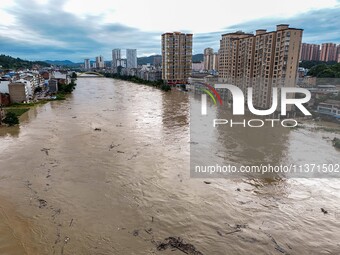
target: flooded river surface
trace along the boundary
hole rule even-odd
[[[304,179],[269,178],[265,179],[237,178],[190,178],[190,129],[189,94],[175,90],[168,93],[149,87],[106,78],[79,78],[77,88],[66,101],[53,102],[31,109],[23,118],[20,128],[0,128],[0,254],[160,254],[185,254],[179,250],[157,250],[157,244],[169,237],[180,237],[203,254],[340,254],[340,179],[335,178],[323,179],[310,178]],[[321,163],[340,163],[340,152],[332,146],[331,139],[340,135],[326,130],[295,129],[271,133],[260,131],[250,131],[240,140],[233,139],[238,133],[230,134],[230,143],[217,138],[211,142],[211,154],[221,155],[231,161],[241,163],[265,160],[300,162],[307,157]],[[202,160],[209,156],[201,154]],[[328,212],[323,214],[321,208]]]

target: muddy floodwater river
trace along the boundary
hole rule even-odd
[[[181,237],[185,242],[194,246],[197,252],[188,254],[340,254],[340,178],[268,178],[264,179],[240,178],[191,178],[189,166],[190,158],[190,131],[189,94],[176,90],[167,93],[150,87],[106,78],[78,78],[75,92],[65,101],[52,102],[32,109],[22,117],[21,127],[0,128],[0,254],[122,254],[186,254],[178,249],[157,250],[157,245],[169,237]],[[257,130],[248,132],[246,137],[238,141],[230,135],[230,144],[217,138],[210,148],[213,154],[221,154],[235,162],[248,162],[254,159],[265,160],[267,155],[273,160],[298,162],[307,157],[321,163],[340,163],[340,151],[333,148],[331,139],[340,135],[330,129],[293,129],[264,135]],[[254,143],[258,145],[258,150],[254,150]]]

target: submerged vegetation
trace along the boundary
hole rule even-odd
[[[76,84],[73,79],[68,85],[64,84],[58,83],[58,93],[61,94],[68,94],[72,93],[72,92],[75,88]]]
[[[340,139],[338,138],[334,138],[332,142],[333,142],[333,146],[339,149],[340,149]]]
[[[6,109],[6,113],[12,113],[16,115],[18,117],[19,117],[23,114],[29,110],[29,108],[25,107],[17,107],[13,108],[10,108]]]
[[[2,121],[3,123],[8,125],[9,126],[13,126],[19,124],[19,120],[17,116],[14,112],[6,112],[5,118]]]

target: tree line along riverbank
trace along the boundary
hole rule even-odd
[[[105,77],[110,78],[118,79],[135,83],[140,84],[151,86],[162,90],[165,91],[169,91],[171,90],[171,86],[167,84],[165,84],[163,80],[151,81],[145,80],[135,76],[125,75],[109,73],[102,73]]]

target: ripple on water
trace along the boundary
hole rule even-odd
[[[19,216],[16,211],[13,210],[12,206],[1,198],[1,205],[4,207],[0,207],[0,254],[9,255],[24,255],[33,254],[37,252],[33,246],[30,236],[31,230],[28,223]]]
[[[340,238],[339,221],[336,215],[339,202],[339,180],[290,180],[277,178],[232,180],[222,178],[216,179],[190,178],[189,163],[189,102],[187,94],[176,91],[167,93],[145,86],[108,79],[79,79],[77,88],[67,101],[44,105],[33,120],[23,127],[17,139],[0,137],[0,150],[1,176],[9,177],[3,183],[2,192],[11,195],[12,201],[20,201],[20,212],[34,221],[35,231],[31,231],[35,242],[50,247],[57,245],[56,254],[63,248],[66,254],[158,254],[152,241],[159,241],[171,236],[180,236],[192,244],[204,254],[306,254],[339,253],[337,242]],[[277,163],[293,161],[297,162],[312,156],[321,161],[327,156],[330,160],[338,160],[339,156],[327,141],[319,143],[322,135],[307,131],[281,132],[272,129],[267,132],[236,129],[221,129],[219,135],[224,139],[213,140],[207,154],[199,154],[200,159],[205,160],[212,155],[221,160],[241,163],[273,160]],[[20,236],[10,233],[28,233],[18,230],[14,221],[6,222],[6,218],[0,215],[1,243],[6,250],[0,250],[0,254],[16,249],[22,254]],[[35,201],[30,204],[30,197],[46,200],[47,206],[41,209]],[[2,154],[1,145],[8,142],[6,153]],[[23,181],[29,181],[30,189],[24,187]],[[327,210],[329,214],[324,214],[320,208]],[[48,148],[48,155],[41,149]]]

